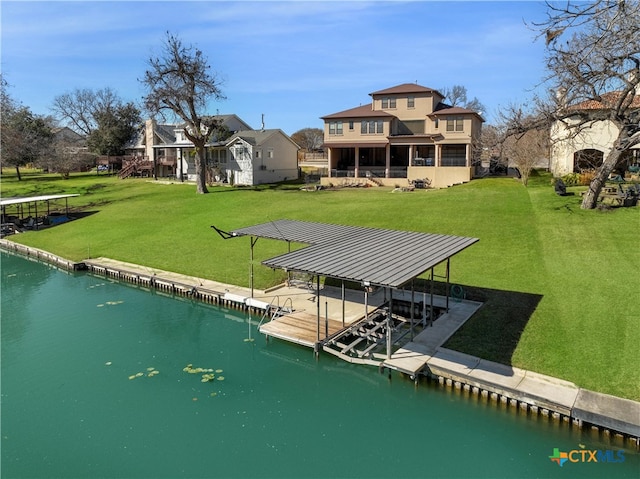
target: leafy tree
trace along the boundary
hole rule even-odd
[[[8,165],[15,166],[18,180],[21,180],[20,167],[30,163],[35,163],[47,153],[53,139],[53,134],[45,118],[35,115],[26,107],[17,104],[7,93],[7,85],[4,79],[0,79],[1,101],[0,133],[2,166]]]
[[[76,131],[86,136],[89,148],[93,153],[107,155],[118,155],[122,153],[126,144],[134,137],[141,122],[140,110],[132,103],[125,103],[110,87],[95,91],[88,89],[76,89],[71,92],[60,95],[55,98],[52,109],[60,121]]]
[[[210,138],[218,131],[221,125],[220,120],[213,116],[208,116],[203,113],[210,100],[222,100],[224,96],[220,88],[222,82],[214,73],[210,73],[210,66],[202,51],[192,46],[185,46],[178,37],[167,32],[161,55],[148,59],[148,67],[141,82],[148,89],[143,103],[152,116],[169,112],[182,120],[185,124],[184,129],[185,136],[194,144],[196,151],[195,164],[197,193],[207,193],[205,147]]]
[[[575,138],[583,131],[599,121],[606,121],[616,127],[617,135],[610,150],[597,170],[583,199],[582,209],[594,209],[601,190],[610,174],[624,162],[625,155],[634,146],[640,144],[640,39],[640,2],[617,0],[597,0],[588,2],[547,3],[547,20],[535,26],[547,44],[547,81],[551,91],[561,93],[536,98],[536,114],[545,121],[554,121],[563,126],[569,138]],[[595,103],[596,108],[578,108],[586,102]]]
[[[100,155],[119,155],[123,153],[124,147],[136,134],[142,121],[140,113],[137,107],[131,103],[117,105],[94,114],[97,127],[89,134],[87,143],[90,151]]]
[[[299,130],[292,134],[291,137],[295,143],[299,145],[304,150],[308,152],[316,151],[321,149],[324,139],[324,133],[322,129],[316,128],[311,128],[307,127]]]

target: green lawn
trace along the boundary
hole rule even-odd
[[[209,225],[226,230],[283,218],[480,237],[480,242],[452,259],[451,281],[463,286],[468,297],[485,301],[483,308],[447,343],[447,347],[492,360],[570,380],[582,387],[640,401],[640,327],[639,254],[640,207],[585,212],[579,208],[580,195],[561,197],[555,195],[548,176],[533,177],[528,188],[509,178],[482,179],[448,189],[394,193],[388,188],[300,191],[297,185],[253,188],[212,187],[210,195],[196,195],[194,185],[152,183],[146,180],[120,180],[108,176],[80,175],[64,180],[34,173],[17,182],[11,175],[2,176],[2,196],[65,193],[81,193],[81,197],[70,199],[70,205],[91,213],[80,220],[41,231],[17,235],[11,239],[74,260],[103,256],[244,286],[249,284],[249,238],[222,240]],[[286,244],[260,239],[255,247],[256,262],[286,251]],[[256,266],[256,287],[263,287],[280,282],[283,273]]]

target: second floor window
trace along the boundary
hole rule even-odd
[[[361,134],[383,134],[384,122],[381,120],[362,120],[361,125]]]
[[[396,108],[396,99],[394,98],[383,98],[382,101],[382,107],[383,109],[392,108]]]
[[[446,131],[448,132],[452,132],[454,131],[459,132],[463,131],[463,118],[457,117],[453,117],[455,118],[448,118],[447,120]]]
[[[415,106],[415,98],[412,96],[411,96],[407,98],[407,107],[410,108],[414,108]]]
[[[329,134],[332,135],[342,135],[343,133],[343,125],[342,121],[333,121],[329,122]]]

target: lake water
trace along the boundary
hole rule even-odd
[[[87,274],[73,274],[2,252],[1,261],[1,381],[2,478],[255,478],[596,477],[639,477],[640,456],[632,450],[623,449],[624,463],[567,462],[561,467],[548,458],[554,451],[622,449],[592,434],[524,414],[422,381],[418,387],[395,372],[390,379],[375,368],[348,364],[324,353],[317,360],[309,349],[275,340],[268,342],[257,333],[255,320],[240,312],[172,298]],[[197,368],[214,370],[189,373]]]

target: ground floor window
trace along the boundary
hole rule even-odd
[[[442,148],[441,166],[454,166],[452,167],[466,166],[466,145],[443,145]]]
[[[359,153],[360,157],[359,165],[362,169],[362,167],[386,167],[386,156],[384,148],[360,148]]]
[[[404,167],[408,166],[409,162],[409,146],[390,146],[390,167]]]

